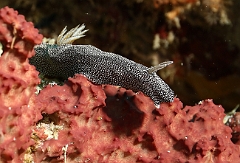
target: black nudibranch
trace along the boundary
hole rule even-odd
[[[172,63],[172,61],[163,62],[156,66],[149,68],[143,65],[116,54],[102,51],[94,46],[88,45],[71,45],[72,42],[77,39],[84,36],[83,34],[88,30],[81,31],[86,27],[83,25],[74,28],[65,34],[66,30],[66,26],[58,37],[57,44],[40,44],[35,47],[35,56],[30,59],[30,63],[34,65],[39,72],[45,75],[66,79],[75,75],[76,74],[83,74],[94,83],[99,84],[107,84],[120,86],[135,91],[141,91],[152,99],[157,107],[159,107],[161,102],[172,102],[174,97],[174,92],[170,88],[156,73],[156,71]]]

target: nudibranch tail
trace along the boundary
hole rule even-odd
[[[66,27],[62,30],[57,39],[57,44],[60,45],[67,44],[71,44],[76,40],[80,38],[85,36],[84,33],[85,33],[89,30],[82,30],[86,27],[85,26],[83,23],[79,28],[79,25],[74,28],[73,28],[68,32],[66,34],[67,28],[67,26],[64,26]]]
[[[151,67],[148,69],[147,70],[148,73],[151,73],[156,72],[161,69],[173,63],[173,61],[165,61],[167,62],[163,62],[153,67]]]

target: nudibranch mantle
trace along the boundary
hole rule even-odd
[[[116,54],[102,51],[94,46],[88,45],[73,45],[71,44],[74,40],[84,36],[83,34],[88,30],[81,31],[86,27],[82,25],[83,26],[74,28],[64,35],[66,28],[61,32],[58,38],[58,44],[40,44],[35,47],[35,56],[30,59],[30,63],[34,65],[39,72],[48,76],[66,79],[75,75],[76,74],[83,74],[95,84],[107,84],[120,86],[132,90],[136,92],[141,91],[152,99],[155,105],[159,107],[161,102],[172,102],[174,97],[174,93],[171,89],[156,73],[156,71],[172,63],[172,61],[163,62],[156,66],[149,68],[143,65]]]

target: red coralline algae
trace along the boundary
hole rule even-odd
[[[40,120],[41,126],[38,125],[34,127],[35,140],[36,144],[32,146],[32,157],[35,162],[53,162],[66,159],[69,162],[239,162],[240,156],[240,150],[239,146],[232,143],[231,138],[231,129],[223,124],[224,110],[220,105],[213,104],[212,100],[206,100],[197,105],[192,107],[188,106],[184,108],[181,102],[176,97],[172,103],[162,103],[160,109],[156,109],[152,101],[141,92],[137,93],[116,86],[106,85],[95,85],[82,75],[77,75],[73,78],[69,78],[69,80],[64,86],[48,86],[32,101],[35,105],[31,106],[36,110],[40,110],[47,120]],[[56,137],[50,135],[58,135]]]
[[[18,107],[28,103],[29,98],[34,91],[35,87],[39,82],[38,73],[33,66],[28,63],[28,59],[34,55],[33,46],[40,43],[42,39],[42,35],[38,34],[38,30],[34,28],[32,23],[26,21],[24,16],[20,15],[15,11],[11,8],[5,7],[0,10],[0,41],[3,47],[3,53],[0,58],[0,63],[1,67],[0,72],[0,102],[3,106],[10,107]]]
[[[222,106],[216,105],[210,100],[201,101],[197,106],[184,106],[177,97],[172,103],[162,103],[160,109],[155,108],[153,101],[141,92],[134,92],[117,86],[107,85],[95,85],[82,75],[78,74],[67,80],[63,86],[55,85],[48,85],[37,95],[33,94],[34,88],[39,81],[35,68],[28,64],[28,58],[33,55],[32,47],[41,41],[42,36],[37,34],[37,30],[33,29],[32,24],[27,24],[22,16],[17,15],[16,11],[6,7],[0,10],[0,37],[4,52],[0,59],[3,67],[0,71],[1,96],[0,94],[0,162],[34,162],[38,163],[51,162],[98,162],[123,163],[135,162],[172,163],[197,162],[238,163],[240,159],[240,146],[231,142],[231,128],[224,125],[223,120],[225,115]],[[30,32],[22,31],[26,26]],[[4,19],[5,15],[12,16]]]
[[[31,96],[34,94],[36,85],[39,83],[38,73],[33,65],[32,67],[28,62],[28,58],[34,55],[33,46],[40,43],[42,39],[42,35],[38,34],[38,30],[34,28],[32,23],[26,22],[24,16],[20,15],[11,8],[7,7],[0,9],[0,42],[3,47],[3,52],[0,57],[0,66],[1,64],[0,73],[0,162],[22,162],[24,155],[24,151],[34,142],[30,140],[31,128],[35,123],[35,118],[39,118],[38,115],[41,117],[40,113],[33,110],[29,110],[28,104]]]

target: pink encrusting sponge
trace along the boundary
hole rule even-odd
[[[38,73],[34,67],[28,63],[28,58],[32,57],[34,54],[33,48],[35,44],[41,43],[43,36],[38,34],[38,30],[34,28],[32,23],[26,21],[24,16],[20,15],[11,8],[5,7],[0,10],[0,42],[2,46],[2,52],[0,59],[0,135],[0,162],[20,162],[23,160],[25,151],[30,145],[35,143],[30,138],[32,132],[31,128],[35,125],[38,119],[42,117],[39,111],[30,109],[30,97],[34,94],[36,85],[38,85],[40,81],[38,77]]]

